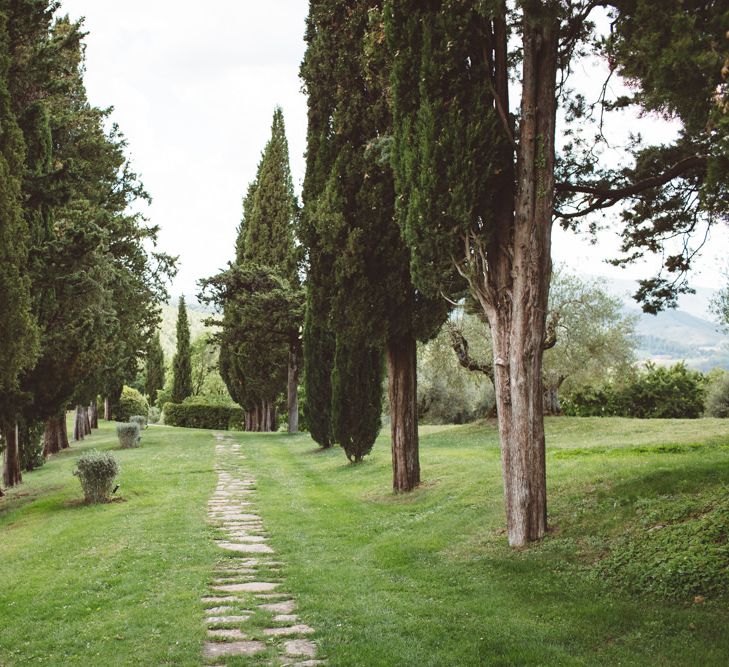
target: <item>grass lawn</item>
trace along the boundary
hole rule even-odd
[[[232,433],[243,446],[248,467],[258,480],[256,500],[272,545],[285,563],[286,588],[296,596],[301,620],[317,628],[315,639],[332,666],[607,665],[725,665],[729,663],[729,505],[729,420],[688,421],[560,418],[548,420],[548,471],[551,533],[541,545],[520,551],[509,550],[504,533],[498,443],[494,425],[422,428],[421,451],[424,485],[409,496],[391,495],[388,438],[381,438],[364,464],[351,466],[340,449],[321,453],[307,436]],[[202,597],[218,556],[205,523],[205,504],[214,487],[212,433],[153,426],[145,432],[143,449],[119,451],[123,502],[89,508],[79,504],[80,486],[70,471],[82,447],[115,448],[111,426],[106,425],[83,444],[54,458],[0,502],[0,665],[198,665],[204,635]]]

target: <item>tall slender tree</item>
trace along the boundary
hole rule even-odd
[[[220,371],[232,397],[248,410],[248,430],[271,430],[275,428],[275,407],[278,396],[286,390],[289,418],[289,433],[298,431],[298,401],[297,392],[302,312],[299,273],[299,252],[295,243],[295,228],[298,217],[298,206],[293,190],[282,109],[275,108],[271,133],[258,166],[256,178],[249,186],[244,202],[243,220],[238,231],[235,261],[221,274],[201,282],[202,298],[214,303],[223,313],[218,341],[220,345]]]
[[[176,329],[176,352],[173,361],[173,385],[171,397],[174,403],[180,403],[192,394],[192,375],[191,364],[190,331],[184,296],[180,296]]]
[[[11,56],[8,29],[8,17],[0,4],[0,268],[0,368],[0,428],[5,444],[3,481],[6,486],[13,486],[21,481],[20,458],[17,433],[22,403],[19,384],[21,373],[35,361],[38,349],[38,335],[37,324],[32,312],[30,277],[27,270],[28,249],[30,244],[30,232],[22,211],[22,184],[25,147],[22,135],[12,108],[9,90],[9,75]]]
[[[323,319],[335,341],[335,353],[330,372],[332,382],[331,409],[334,434],[354,460],[370,449],[379,429],[383,351],[387,357],[392,441],[393,489],[408,492],[420,482],[417,421],[416,339],[432,336],[447,313],[447,302],[441,299],[426,299],[410,282],[409,254],[394,220],[394,183],[389,161],[391,120],[387,97],[390,60],[381,46],[385,39],[380,3],[353,2],[345,8],[332,2],[312,3],[309,19],[308,50],[301,70],[309,96],[309,139],[305,215],[312,270],[308,283],[310,304],[315,307],[321,302],[331,310]],[[306,400],[328,398],[326,390],[318,397],[321,369],[314,366]],[[306,339],[319,336],[321,315],[309,316]],[[324,352],[320,340],[308,340],[310,352]],[[331,261],[331,276],[317,270]]]

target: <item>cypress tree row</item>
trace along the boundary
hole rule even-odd
[[[190,331],[184,296],[180,296],[178,308],[178,316],[176,324],[176,351],[173,361],[173,384],[171,398],[173,403],[181,403],[192,394],[192,371],[191,364]]]
[[[164,386],[165,377],[164,354],[161,344],[158,332],[153,338],[149,345],[147,350],[146,369],[145,392],[148,396],[150,405],[154,406],[156,402],[157,391],[161,390]]]
[[[393,175],[389,162],[391,119],[387,97],[389,62],[381,46],[385,38],[380,3],[349,3],[312,3],[308,30],[309,48],[301,71],[309,94],[309,136],[305,215],[310,256],[309,303],[305,344],[311,355],[306,369],[317,363],[316,353],[327,355],[317,335],[323,324],[328,325],[335,344],[331,373],[331,414],[333,433],[351,460],[359,460],[369,451],[380,428],[383,351],[387,351],[393,463],[393,489],[408,492],[420,482],[417,419],[416,340],[432,337],[448,311],[443,299],[425,299],[410,282],[409,255],[394,219],[395,201]],[[314,366],[307,387],[307,401],[315,397],[320,403],[328,398],[321,368]],[[335,280],[319,269],[330,264]],[[330,312],[315,313],[320,304]]]

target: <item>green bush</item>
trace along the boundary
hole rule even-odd
[[[710,417],[725,418],[729,418],[729,373],[724,372],[712,379],[707,389],[705,404],[705,414]]]
[[[596,387],[589,386],[577,388],[563,398],[562,407],[565,414],[572,416],[621,416],[643,418],[699,418],[704,410],[705,379],[702,373],[690,370],[682,363],[667,368],[648,363],[643,371],[620,383],[609,383]]]
[[[147,415],[149,410],[149,406],[146,398],[138,391],[130,387],[124,386],[121,396],[117,405],[115,417],[117,421],[124,422],[128,422],[132,415]]]
[[[73,474],[79,478],[84,493],[85,501],[89,503],[99,503],[107,501],[110,496],[114,479],[120,470],[115,458],[108,452],[102,453],[94,450],[90,450],[79,457]]]
[[[169,402],[164,405],[164,420],[167,425],[190,428],[219,429],[223,430],[234,429],[243,429],[243,409],[238,406],[213,403],[197,399],[178,404]]]
[[[159,422],[161,417],[161,411],[159,407],[155,406],[151,406],[149,410],[148,419],[149,423],[155,424]]]
[[[147,427],[147,416],[143,415],[132,415],[129,419],[129,423],[138,423],[140,430],[145,430]]]
[[[140,426],[138,422],[131,422],[127,423],[120,423],[116,425],[116,430],[119,442],[122,448],[135,448],[140,446],[141,437],[140,432]]]

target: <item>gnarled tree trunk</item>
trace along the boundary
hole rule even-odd
[[[415,339],[411,336],[389,340],[387,349],[388,371],[388,387],[391,424],[393,478],[393,491],[398,492],[406,492],[415,488],[420,482],[419,445],[417,417],[417,371],[416,362],[417,348]]]
[[[12,487],[22,482],[22,477],[20,463],[19,441],[18,426],[16,425],[5,428],[3,434],[5,442],[5,449],[3,455],[3,482],[6,488]]]
[[[43,439],[44,445],[44,457],[47,457],[60,451],[61,445],[60,445],[58,417],[51,417],[46,420]]]

